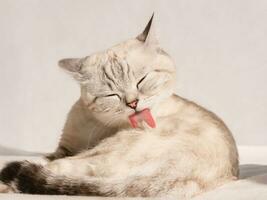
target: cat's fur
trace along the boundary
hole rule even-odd
[[[26,161],[9,163],[1,172],[0,179],[15,191],[24,193],[41,194],[94,195],[103,196],[139,196],[150,197],[161,196],[189,198],[238,177],[238,155],[235,142],[229,130],[225,125],[215,114],[192,102],[173,94],[175,82],[175,67],[173,61],[167,53],[161,49],[155,37],[152,17],[144,32],[136,38],[129,40],[102,52],[80,59],[65,59],[60,61],[59,65],[70,73],[81,84],[81,97],[74,105],[69,114],[58,149],[52,154],[47,157],[53,161],[44,166],[31,163]],[[128,116],[136,112],[125,104],[139,98],[136,110],[140,111],[146,108],[150,109],[156,122],[156,128],[151,128],[143,121],[136,130],[130,127]]]

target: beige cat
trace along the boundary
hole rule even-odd
[[[53,161],[44,166],[39,165],[28,162],[14,162],[7,164],[0,174],[0,180],[17,192],[37,194],[94,195],[100,196],[159,197],[189,198],[229,181],[234,180],[238,177],[238,155],[234,139],[225,124],[214,114],[192,102],[173,94],[175,83],[175,66],[173,61],[167,53],[160,48],[154,34],[154,25],[152,17],[143,33],[136,38],[128,40],[105,51],[79,59],[64,59],[59,62],[60,67],[68,71],[79,83],[81,87],[81,96],[70,111],[59,146],[56,152],[47,157]]]

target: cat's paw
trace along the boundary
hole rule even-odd
[[[66,157],[73,156],[73,153],[66,148],[64,147],[58,147],[58,149],[53,153],[48,154],[44,157],[48,160],[51,161],[59,159]]]
[[[45,155],[45,159],[49,160],[47,161],[52,161],[57,159],[60,158],[57,154],[56,152],[54,153],[52,153]]]
[[[52,161],[67,157],[68,156],[64,153],[65,152],[57,151],[56,152],[45,155],[45,159],[49,160],[47,161]]]

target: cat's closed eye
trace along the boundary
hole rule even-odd
[[[148,76],[146,75],[138,81],[137,86],[136,84],[137,89],[139,89],[139,85],[143,82],[142,81]]]
[[[121,101],[121,98],[118,94],[114,93],[115,94],[110,94],[103,96],[106,97],[118,97]]]

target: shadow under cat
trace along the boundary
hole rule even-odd
[[[257,183],[263,184],[267,184],[267,176],[261,176],[259,175],[267,174],[267,165],[249,164],[242,164],[244,165],[240,165],[240,174],[239,179],[245,179],[249,178],[249,180],[250,180]]]

